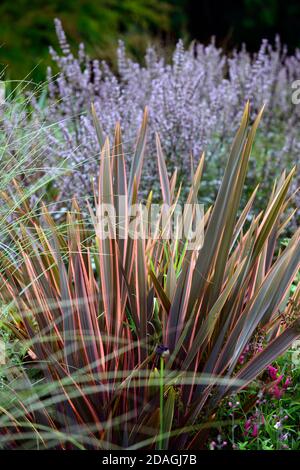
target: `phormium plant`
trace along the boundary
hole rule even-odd
[[[13,257],[1,249],[0,294],[5,318],[2,325],[19,339],[26,354],[22,365],[5,364],[0,395],[0,444],[1,448],[110,449],[167,448],[188,449],[201,448],[205,442],[207,429],[215,425],[215,412],[223,398],[245,387],[256,377],[299,336],[299,287],[290,295],[289,290],[300,265],[300,230],[295,233],[283,251],[276,249],[278,237],[291,216],[287,211],[290,201],[288,190],[295,170],[285,174],[275,183],[265,210],[249,221],[251,207],[255,199],[256,189],[243,210],[239,209],[250,153],[262,111],[249,130],[249,107],[247,103],[231,150],[215,203],[204,215],[205,234],[202,248],[189,250],[185,240],[166,239],[161,232],[158,219],[156,236],[130,238],[127,228],[133,221],[129,213],[129,205],[137,203],[147,131],[147,109],[138,137],[129,175],[127,175],[120,128],[117,123],[112,147],[104,138],[94,109],[92,113],[101,151],[99,176],[93,204],[82,210],[74,199],[65,221],[56,223],[44,204],[31,209],[25,197],[16,208],[7,194],[2,194],[2,202],[13,207],[13,223],[8,221],[7,232],[18,253]],[[118,195],[127,200],[125,214],[118,219],[126,237],[99,237],[102,220],[97,217],[97,210],[101,203],[113,204],[117,218],[120,214]],[[158,135],[156,139],[157,158],[163,202],[170,205],[178,200],[180,191],[176,189],[176,171],[169,180]],[[201,157],[186,201],[196,202],[205,158]],[[252,350],[241,365],[239,358],[250,344]],[[151,193],[146,205],[152,207]],[[141,217],[137,223],[145,230]]]

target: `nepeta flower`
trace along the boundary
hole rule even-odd
[[[190,178],[191,173],[190,156],[192,152],[196,163],[202,151],[206,152],[206,174],[209,181],[203,185],[204,194],[203,201],[210,203],[222,174],[226,158],[246,100],[250,100],[254,117],[261,105],[266,102],[265,116],[262,121],[250,164],[248,182],[250,186],[259,179],[263,181],[262,189],[279,176],[282,170],[290,167],[298,160],[300,148],[300,105],[294,105],[291,100],[292,82],[300,77],[300,50],[289,56],[277,37],[274,47],[264,40],[257,54],[249,54],[244,46],[228,56],[212,42],[207,46],[196,44],[187,50],[179,40],[170,63],[152,47],[147,50],[143,66],[128,57],[123,42],[118,46],[118,69],[115,74],[106,63],[89,57],[83,45],[79,46],[77,54],[73,53],[68,43],[60,21],[56,19],[55,24],[61,52],[50,49],[50,54],[59,73],[54,76],[52,70],[48,69],[48,98],[43,109],[32,99],[34,121],[39,123],[45,138],[40,145],[39,160],[44,169],[64,167],[63,184],[57,179],[61,200],[68,200],[75,194],[79,199],[88,193],[98,165],[99,147],[91,116],[90,109],[92,101],[105,133],[112,140],[116,120],[121,122],[126,157],[129,162],[132,158],[135,140],[145,105],[149,108],[149,134],[147,151],[144,166],[144,192],[155,188],[156,175],[155,144],[154,133],[159,132],[169,171],[177,169],[181,177]]]

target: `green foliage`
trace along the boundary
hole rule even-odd
[[[28,0],[19,0],[15,2],[2,1],[0,5],[1,33],[0,64],[2,68],[7,68],[7,76],[14,79],[24,78],[29,72],[34,81],[44,79],[45,64],[49,64],[48,48],[50,44],[56,44],[56,38],[53,29],[53,20],[58,16],[62,21],[72,45],[84,42],[92,56],[112,60],[118,39],[124,39],[131,51],[139,56],[152,37],[156,35],[169,34],[171,27],[170,19],[171,5],[167,0],[158,2],[154,0],[85,0],[71,1],[51,0],[42,6],[40,0],[32,0],[29,7]]]
[[[267,393],[261,393],[267,384],[268,374],[265,373],[249,387],[249,389],[239,393],[224,402],[218,413],[218,422],[230,422],[229,426],[220,424],[218,431],[214,431],[214,435],[220,434],[228,443],[228,448],[233,448],[237,450],[300,450],[300,445],[299,440],[300,436],[299,421],[298,419],[300,411],[300,375],[299,362],[293,363],[293,357],[294,351],[290,350],[283,356],[278,359],[273,365],[279,369],[280,373],[290,377],[291,383],[281,398],[279,399]],[[245,431],[245,424],[249,418],[256,416],[255,420],[258,424],[258,428],[257,435],[252,436],[253,426],[249,431]],[[214,439],[213,435],[210,439]]]

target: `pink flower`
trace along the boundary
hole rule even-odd
[[[286,379],[283,387],[285,388],[283,389],[287,389],[292,383],[292,381],[290,377],[286,377],[288,378]]]
[[[245,431],[247,432],[249,431],[251,427],[252,421],[251,419],[247,419],[244,426]]]
[[[274,367],[270,364],[267,368],[271,379],[273,382],[270,392],[275,398],[279,400],[282,396],[287,388],[292,384],[292,381],[290,377],[286,378],[284,383],[282,383],[284,379],[284,378],[283,374],[278,375],[278,369]]]
[[[272,388],[271,392],[275,398],[279,400],[282,397],[283,393],[282,389],[279,388],[277,384]]]
[[[258,435],[258,426],[255,422],[254,426],[253,424],[252,437],[257,437]]]
[[[240,363],[238,364],[243,364],[245,359],[245,357],[243,353],[239,358],[238,362]]]
[[[264,424],[264,417],[262,413],[258,413],[256,412],[255,414],[249,417],[246,421],[244,425],[245,435],[250,435],[251,433],[251,437],[255,438],[258,436],[259,432],[259,427]]]
[[[272,380],[277,380],[277,377],[278,369],[270,365],[269,364],[268,369],[269,373]]]
[[[279,376],[278,376],[276,380],[275,384],[279,384],[281,382],[283,378],[283,374]]]

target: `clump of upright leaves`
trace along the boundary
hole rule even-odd
[[[128,178],[123,151],[120,124],[116,125],[113,147],[104,137],[94,109],[92,113],[101,149],[101,162],[94,206],[82,213],[75,199],[64,224],[56,224],[44,205],[39,213],[30,213],[26,200],[16,209],[14,229],[9,232],[20,250],[17,259],[10,259],[1,252],[1,299],[12,310],[6,324],[27,347],[28,358],[23,367],[7,368],[5,381],[1,390],[0,445],[5,448],[80,448],[111,449],[166,448],[189,449],[202,447],[208,427],[214,426],[215,411],[224,397],[246,386],[256,377],[299,336],[299,287],[289,299],[288,293],[300,265],[299,229],[281,252],[275,252],[278,237],[290,216],[284,214],[289,205],[288,191],[295,169],[275,183],[265,210],[248,223],[249,214],[256,195],[256,190],[240,213],[239,208],[251,150],[261,112],[249,130],[249,107],[247,103],[228,161],[214,206],[206,212],[204,244],[201,249],[188,250],[186,243],[163,238],[158,228],[156,237],[132,239],[128,234],[130,204],[137,202],[147,132],[147,110],[145,111]],[[125,237],[99,237],[100,223],[96,213],[100,203],[112,203]],[[176,192],[176,173],[169,179],[158,134],[156,140],[157,158],[163,202],[171,204],[178,200],[180,190]],[[195,172],[187,203],[197,199],[204,161],[202,157]],[[259,336],[261,347],[258,351],[253,347],[241,365],[239,359],[248,345],[255,345]],[[117,194],[125,197],[127,209],[122,219]],[[151,193],[146,204],[151,207]]]

